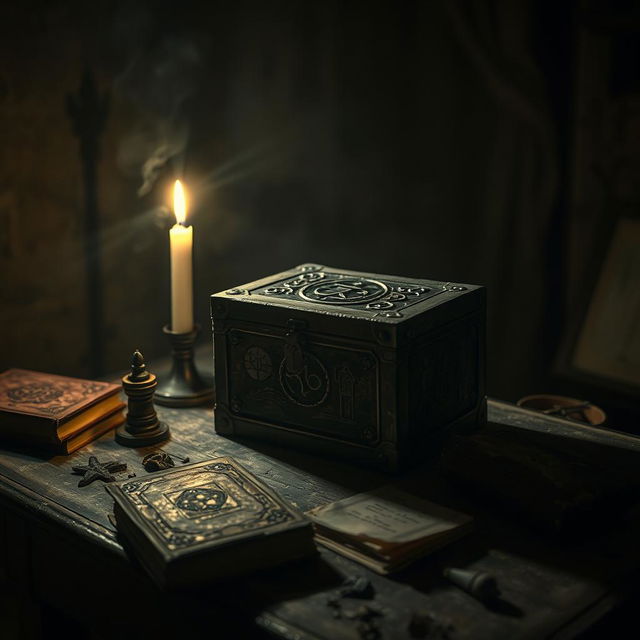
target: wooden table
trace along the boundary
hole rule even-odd
[[[80,489],[70,467],[85,462],[90,455],[123,461],[138,475],[146,473],[139,462],[150,449],[134,450],[119,447],[110,434],[70,456],[41,459],[26,454],[0,449],[0,478],[2,571],[6,595],[3,606],[21,606],[36,638],[39,625],[48,631],[56,623],[72,637],[170,637],[175,633],[206,637],[260,637],[268,632],[290,639],[361,639],[354,611],[362,604],[376,608],[382,615],[375,620],[380,638],[409,638],[408,625],[413,613],[429,613],[444,630],[450,624],[453,630],[434,637],[503,639],[524,638],[569,638],[586,628],[626,595],[624,589],[640,568],[637,529],[617,530],[590,542],[555,545],[496,512],[489,511],[449,485],[431,465],[398,479],[421,488],[423,495],[476,516],[476,533],[413,566],[394,578],[384,578],[325,549],[316,557],[190,593],[169,595],[158,592],[134,559],[125,554],[110,518],[112,503],[100,481]],[[198,461],[222,455],[234,457],[291,503],[303,511],[388,482],[392,478],[337,462],[258,443],[232,441],[215,434],[211,408],[173,409],[158,407],[159,416],[171,425],[172,439],[164,449]],[[490,610],[440,577],[443,565],[490,571],[498,580],[504,599]],[[535,434],[555,432],[576,438],[577,430],[565,421],[540,416],[493,400],[489,405],[489,420]],[[372,601],[345,600],[342,617],[336,619],[326,602],[348,576],[367,576],[377,591]],[[638,452],[636,439],[629,439],[626,447]]]

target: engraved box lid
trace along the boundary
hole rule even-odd
[[[212,295],[211,308],[213,321],[229,318],[273,324],[286,324],[288,320],[304,319],[307,329],[365,338],[361,333],[363,328],[377,327],[374,331],[388,337],[384,341],[394,345],[407,331],[411,335],[484,306],[484,286],[410,278],[353,271],[306,263],[280,273]]]

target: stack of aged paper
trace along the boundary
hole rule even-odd
[[[315,509],[307,513],[313,523],[317,542],[382,574],[386,574],[402,569],[412,562],[461,537],[470,531],[473,525],[472,517],[422,499],[390,486],[386,486],[371,492],[359,494]]]

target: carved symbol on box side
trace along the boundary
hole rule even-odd
[[[175,501],[176,506],[184,510],[192,512],[208,512],[217,511],[227,502],[227,496],[225,492],[204,487],[195,487],[197,488],[185,489]]]
[[[340,417],[347,420],[354,420],[354,405],[355,377],[347,365],[343,365],[337,372],[338,390],[340,413]]]
[[[285,344],[285,354],[279,369],[280,382],[286,396],[294,403],[301,406],[316,406],[324,402],[328,394],[329,388],[329,378],[326,369],[320,360],[310,352],[304,351],[296,345]]]
[[[263,381],[269,378],[273,371],[273,365],[272,360],[268,353],[263,348],[256,346],[251,346],[246,351],[244,357],[244,366],[247,373],[252,379],[259,381]]]
[[[313,302],[338,305],[343,304],[364,304],[380,298],[387,294],[389,289],[384,283],[364,278],[353,278],[349,277],[307,284],[298,293],[303,299]]]
[[[360,364],[362,368],[365,372],[371,370],[375,365],[375,360],[371,355],[367,354],[360,355]]]

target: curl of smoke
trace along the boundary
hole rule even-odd
[[[126,69],[116,80],[114,87],[118,95],[137,109],[136,121],[132,129],[120,142],[117,159],[119,165],[125,172],[138,171],[143,179],[137,195],[142,196],[150,192],[158,177],[168,162],[179,160],[185,149],[189,135],[189,126],[183,112],[184,104],[196,90],[202,62],[202,50],[195,41],[186,37],[168,36],[153,44],[145,44],[138,49]]]

